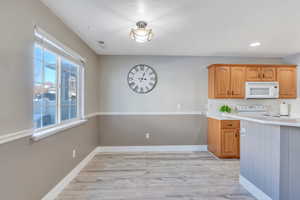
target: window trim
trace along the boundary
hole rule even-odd
[[[34,25],[34,34],[36,43],[39,43],[45,45],[45,46],[53,48],[60,52],[60,54],[64,54],[79,62],[84,63],[86,63],[86,58],[84,58],[79,54],[77,52],[66,46],[51,35],[45,31],[40,27],[38,25]]]
[[[32,140],[36,141],[57,133],[62,131],[73,127],[78,126],[86,122],[88,120],[84,116],[85,111],[84,110],[85,105],[84,101],[85,97],[84,88],[84,77],[85,67],[84,69],[85,60],[78,54],[67,47],[66,47],[45,32],[41,34],[41,29],[38,29],[39,33],[35,28],[35,35],[37,40],[34,44],[34,50],[37,46],[44,51],[47,51],[56,55],[57,59],[56,70],[57,70],[56,77],[56,86],[57,90],[56,101],[56,117],[55,124],[44,127],[38,128],[33,128]],[[65,120],[61,121],[61,64],[62,58],[78,67],[77,88],[78,99],[77,102],[77,117],[75,118]],[[47,48],[49,45],[54,44],[52,48]],[[47,41],[47,46],[42,42],[45,40]],[[59,51],[52,51],[53,48],[57,49]],[[74,62],[74,60],[79,60],[79,62]],[[42,69],[44,72],[44,63]],[[61,50],[69,50],[65,52]],[[34,56],[33,59],[37,59]]]
[[[37,141],[50,136],[61,132],[68,129],[76,127],[87,122],[87,119],[79,119],[75,120],[72,120],[65,123],[58,124],[54,126],[50,127],[48,126],[47,128],[41,129],[36,129],[33,133],[31,137],[33,141]]]

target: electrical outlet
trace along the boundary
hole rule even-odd
[[[76,150],[74,149],[72,153],[72,158],[75,159],[76,157]]]
[[[150,137],[150,133],[146,133],[145,135],[146,139],[149,139]]]

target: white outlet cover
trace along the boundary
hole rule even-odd
[[[180,110],[181,108],[181,104],[177,104],[177,109]]]
[[[76,150],[73,150],[72,155],[73,158],[77,157],[76,156]]]
[[[150,137],[150,133],[146,133],[145,136],[148,140]]]

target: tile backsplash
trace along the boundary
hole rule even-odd
[[[287,100],[279,99],[265,99],[261,100],[253,99],[249,100],[243,99],[209,99],[208,102],[207,111],[210,113],[219,113],[219,109],[222,105],[226,104],[233,108],[233,110],[235,110],[237,105],[253,105],[257,104],[266,106],[268,112],[276,113],[280,113],[279,112],[280,103],[284,101],[285,102],[289,104],[290,104],[290,112],[291,114],[300,115],[300,99]]]

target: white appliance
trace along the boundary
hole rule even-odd
[[[280,105],[280,116],[289,116],[289,104],[285,103],[287,102],[282,102]]]
[[[272,99],[279,98],[279,83],[277,82],[246,82],[246,98],[249,99]]]

